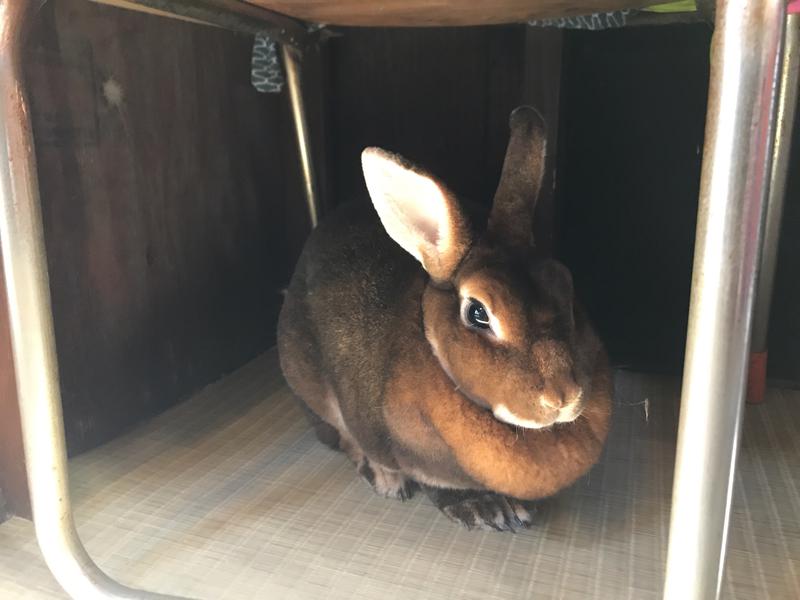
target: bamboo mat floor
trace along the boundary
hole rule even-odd
[[[576,485],[542,506],[533,529],[518,534],[466,531],[447,520],[421,495],[405,503],[375,497],[344,457],[318,444],[281,378],[274,352],[270,352],[176,407],[117,440],[70,461],[77,525],[90,553],[103,569],[123,583],[155,591],[206,599],[478,599],[660,599],[666,549],[679,383],[675,379],[618,371],[614,424],[602,462]],[[723,597],[741,599],[800,599],[800,392],[771,390],[763,407],[748,407],[737,479]],[[30,522],[15,518],[0,526],[0,599],[65,598],[40,557]]]

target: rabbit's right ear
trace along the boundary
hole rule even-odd
[[[378,148],[366,148],[362,154],[362,167],[368,191],[385,230],[398,244],[418,260],[435,281],[446,282],[451,278],[471,244],[470,228],[456,200],[450,191],[436,179],[413,166],[401,157]]]
[[[533,218],[544,174],[546,153],[546,127],[543,117],[534,107],[522,106],[513,111],[510,118],[510,136],[499,184],[496,192],[488,225],[488,230],[495,240],[511,248],[524,252],[529,252],[533,242]]]

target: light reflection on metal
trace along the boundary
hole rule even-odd
[[[717,6],[716,26],[712,48],[712,61],[687,344],[683,382],[664,598],[668,600],[706,600],[720,596],[734,472],[739,441],[763,214],[771,157],[774,108],[786,9],[785,0],[720,0]]]

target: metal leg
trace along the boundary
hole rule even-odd
[[[128,588],[107,577],[91,560],[77,536],[70,504],[63,423],[48,280],[33,142],[21,71],[21,52],[24,27],[40,2],[33,0],[0,0],[0,181],[0,237],[8,298],[10,326],[32,509],[37,539],[47,565],[68,594],[78,599],[147,598],[169,598]]]
[[[302,58],[298,50],[287,45],[282,45],[282,53],[287,79],[287,83],[296,131],[298,147],[304,181],[305,192],[310,223],[313,229],[317,226],[319,215],[319,200],[317,178],[313,163],[309,130],[301,86],[301,62]]]
[[[772,165],[769,182],[769,190],[763,236],[763,247],[759,271],[754,316],[747,400],[756,403],[762,402],[766,384],[767,335],[775,272],[781,220],[783,209],[797,99],[800,70],[800,14],[789,14],[786,22],[785,45],[781,71]]]
[[[702,173],[688,333],[680,416],[664,599],[673,600],[705,600],[718,597],[722,578],[734,472],[739,440],[754,297],[761,238],[761,226],[770,165],[774,107],[785,20],[785,0],[719,0],[716,18],[703,168]]]

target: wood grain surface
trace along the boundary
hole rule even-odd
[[[34,24],[25,59],[37,156],[68,446],[72,454],[95,445],[178,401],[269,347],[274,338],[274,322],[283,288],[307,229],[291,117],[285,95],[260,95],[250,85],[250,37],[75,0],[46,3]]]
[[[252,3],[277,12],[306,21],[331,25],[372,26],[455,26],[521,23],[533,19],[568,16],[635,8],[657,3],[651,0],[437,0],[432,2],[425,0],[247,0]]]

